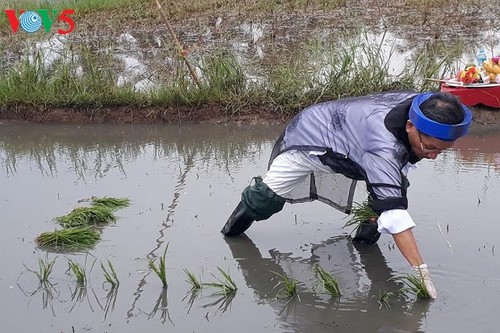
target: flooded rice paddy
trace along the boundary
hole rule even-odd
[[[346,221],[343,215],[320,203],[290,205],[267,221],[256,222],[247,233],[247,237],[224,239],[219,231],[239,199],[241,191],[254,176],[264,173],[272,145],[282,126],[250,126],[246,127],[205,125],[159,126],[60,125],[0,123],[0,208],[2,213],[0,295],[0,318],[4,332],[220,332],[237,330],[243,332],[496,332],[498,327],[496,309],[500,294],[498,229],[500,190],[500,130],[476,128],[436,161],[423,161],[410,175],[409,208],[417,224],[415,233],[438,290],[439,299],[429,302],[407,297],[390,297],[387,305],[380,301],[385,292],[396,292],[401,286],[388,278],[410,272],[410,268],[397,250],[390,236],[383,235],[376,247],[354,246],[346,237],[351,230],[341,229]],[[67,213],[91,196],[129,197],[133,204],[119,211],[117,222],[103,228],[100,243],[87,253],[54,253],[38,248],[34,240],[37,234],[57,228],[53,218]],[[201,282],[218,282],[222,277],[218,268],[230,275],[238,288],[233,298],[218,295],[215,288],[204,288],[199,295],[191,293],[184,269],[190,270]],[[313,267],[317,263],[338,278],[342,297],[333,299],[317,288]],[[148,260],[160,257],[168,243],[166,266],[168,288],[163,290],[161,282],[148,266]],[[298,297],[290,300],[276,298],[280,288],[278,274],[298,281]],[[39,261],[56,259],[49,286],[41,287],[37,276],[27,269],[37,271]],[[68,270],[69,259],[86,266],[88,286],[80,290]],[[115,290],[106,283],[100,263],[112,262],[120,283]],[[364,200],[363,188],[358,191],[358,200]]]

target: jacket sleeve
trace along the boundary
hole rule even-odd
[[[396,209],[402,209],[406,210],[408,207],[408,201],[406,195],[406,191],[408,184],[407,180],[401,170],[401,165],[397,158],[390,153],[392,152],[382,151],[376,152],[366,152],[362,159],[362,166],[366,173],[366,181],[368,190],[373,200],[373,209],[380,214],[385,211]]]

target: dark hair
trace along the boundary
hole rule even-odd
[[[437,92],[432,95],[428,100],[423,103],[420,108],[423,114],[430,119],[443,124],[458,124],[462,122],[465,117],[465,113],[459,100],[456,96],[450,93],[441,92]]]

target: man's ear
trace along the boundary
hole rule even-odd
[[[410,133],[411,129],[414,128],[414,124],[409,120],[407,120],[405,128],[406,128],[406,132],[409,133]]]

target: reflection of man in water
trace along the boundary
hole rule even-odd
[[[391,280],[392,272],[386,263],[377,245],[369,248],[352,243],[344,236],[333,238],[312,247],[310,258],[297,258],[274,250],[270,251],[271,258],[263,258],[259,250],[251,240],[244,235],[242,237],[226,239],[234,257],[238,262],[248,287],[254,290],[259,300],[267,302],[278,311],[284,331],[305,332],[419,332],[420,323],[430,303],[416,301],[410,309],[402,298],[390,297],[390,308],[381,306],[379,302],[380,295],[387,291],[395,291],[400,287]],[[332,299],[320,289],[313,291],[312,287],[316,281],[313,268],[316,263],[338,279],[342,296],[338,299]],[[300,301],[296,300],[285,306],[286,302],[276,300],[277,291],[275,287],[280,278],[276,273],[298,280]]]

